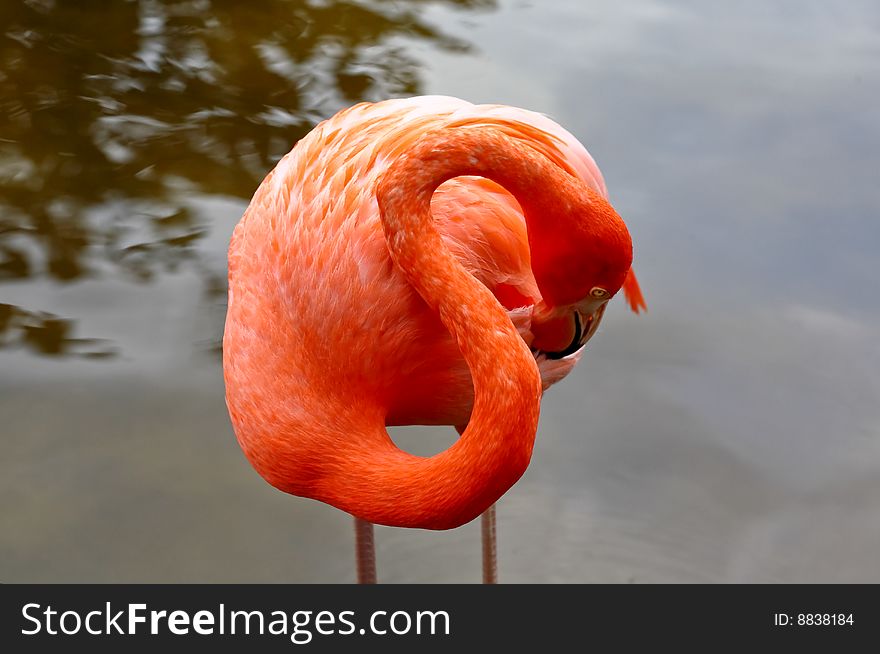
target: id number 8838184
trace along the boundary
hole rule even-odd
[[[774,626],[852,626],[854,623],[854,618],[852,613],[800,613],[796,614],[778,613],[774,613]]]

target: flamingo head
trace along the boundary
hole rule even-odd
[[[589,189],[576,202],[568,203],[554,212],[554,219],[543,221],[529,234],[532,259],[532,269],[543,298],[533,306],[531,326],[533,352],[545,354],[549,359],[560,359],[579,351],[595,333],[604,314],[608,302],[624,285],[630,275],[632,259],[632,241],[624,222],[605,198]]]

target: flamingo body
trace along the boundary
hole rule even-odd
[[[452,467],[453,456],[484,457],[490,450],[473,443],[424,460],[396,449],[384,426],[410,424],[467,425],[475,409],[475,378],[459,344],[441,318],[451,311],[430,306],[390,254],[377,195],[390,167],[431,134],[481,134],[486,130],[549,161],[603,198],[607,195],[602,175],[591,157],[574,137],[543,115],[500,105],[474,105],[449,97],[422,97],[355,106],[320,124],[291,150],[263,181],[233,235],[229,253],[229,304],[224,340],[224,371],[229,411],[241,447],[257,471],[273,485],[286,492],[325,501],[372,522],[431,528],[454,527],[478,515],[514,483],[529,462],[541,391],[566,376],[579,359],[581,350],[555,360],[529,353],[530,308],[543,300],[533,270],[527,225],[520,202],[495,181],[472,175],[455,177],[442,183],[430,197],[430,213],[439,238],[435,251],[445,250],[491,294],[484,302],[502,306],[521,337],[515,375],[499,376],[498,387],[515,386],[522,397],[504,418],[527,433],[494,480],[472,479],[481,468]],[[476,303],[462,306],[460,321],[476,325],[494,308]],[[635,277],[629,273],[623,288],[640,303]],[[389,207],[394,205],[394,189],[387,191]],[[500,445],[492,456],[508,456]],[[486,333],[500,328],[489,320]],[[466,278],[445,280],[454,287]],[[392,477],[396,487],[385,491]]]

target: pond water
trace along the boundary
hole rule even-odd
[[[526,475],[499,503],[499,575],[508,582],[880,582],[880,300],[876,257],[880,241],[880,6],[873,2],[821,3],[795,1],[598,3],[575,0],[352,0],[235,2],[141,0],[97,5],[49,0],[12,0],[0,7],[0,579],[4,581],[229,581],[346,582],[354,579],[350,517],[337,510],[275,491],[254,474],[234,440],[224,402],[219,350],[225,310],[225,256],[230,233],[263,175],[318,121],[359,100],[433,92],[546,112],[580,138],[599,162],[615,205],[633,232],[637,270],[650,310],[636,317],[615,301],[577,370],[545,397],[534,457]],[[377,528],[379,577],[386,582],[475,582],[480,579],[479,528],[475,523],[444,533]],[[410,428],[393,434],[411,452],[436,452],[453,441],[452,430]]]

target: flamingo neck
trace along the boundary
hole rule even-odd
[[[465,270],[445,246],[430,214],[430,200],[437,187],[449,178],[474,174],[495,180],[514,194],[526,213],[530,233],[543,234],[540,219],[548,211],[574,201],[565,194],[578,192],[568,175],[540,154],[490,128],[438,132],[427,136],[389,168],[376,189],[386,240],[392,260],[447,328],[469,366],[474,386],[474,402],[470,422],[458,441],[446,451],[429,458],[418,458],[399,450],[386,438],[376,437],[371,447],[349,452],[348,465],[363,471],[358,483],[356,515],[377,523],[433,528],[450,528],[466,523],[487,509],[522,476],[531,458],[540,407],[541,383],[535,360],[505,312],[490,291]],[[338,506],[345,504],[335,497],[330,500]]]

